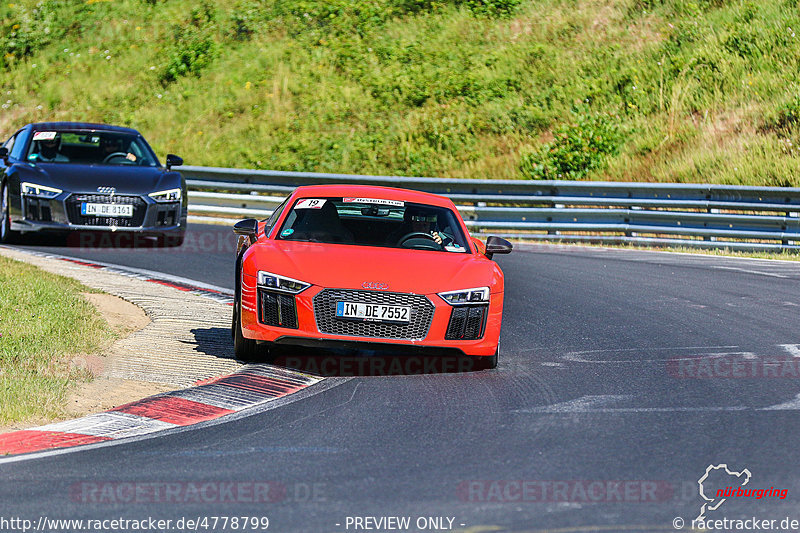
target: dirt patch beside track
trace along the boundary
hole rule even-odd
[[[103,411],[155,394],[175,389],[175,386],[145,381],[129,380],[106,376],[106,369],[110,367],[116,352],[113,347],[101,354],[73,358],[71,364],[81,366],[96,377],[90,382],[80,384],[70,395],[65,406],[67,414],[70,418]],[[144,328],[152,322],[142,308],[114,295],[103,293],[84,293],[83,296],[93,304],[109,325],[124,337]]]
[[[64,414],[70,417],[99,412],[155,394],[190,386],[198,381],[234,372],[243,366],[234,359],[230,331],[231,307],[226,302],[211,299],[187,290],[140,277],[126,275],[96,266],[29,254],[15,249],[0,247],[0,254],[77,280],[87,286],[109,294],[86,293],[86,298],[96,306],[108,322],[124,336],[101,354],[74,357],[70,363],[84,368],[98,378],[77,388],[67,400]],[[31,420],[11,427],[0,427],[0,433],[40,425],[47,420]]]
[[[95,306],[107,322],[115,329],[123,333],[128,333],[140,330],[148,325],[150,321],[143,309],[118,297],[109,294],[101,293],[85,293],[82,295]]]

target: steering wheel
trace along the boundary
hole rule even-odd
[[[112,159],[117,157],[121,157],[126,159],[127,161],[127,156],[128,154],[124,152],[113,152],[105,157],[103,161],[103,165],[107,163]]]
[[[424,232],[412,232],[405,235],[398,240],[398,246],[403,247],[403,245],[406,241],[417,238],[424,238],[430,240],[434,246],[431,246],[427,243],[421,247],[425,249],[440,250],[442,249],[442,245],[437,242],[431,234]]]

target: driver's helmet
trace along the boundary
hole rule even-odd
[[[117,137],[109,137],[105,136],[100,138],[100,147],[102,151],[106,154],[117,152],[123,152],[123,143],[121,138]]]
[[[437,221],[437,214],[433,210],[417,208],[410,208],[405,211],[404,217],[407,223],[414,227],[416,231],[430,231],[434,229]]]
[[[60,150],[62,142],[62,138],[60,133],[56,133],[56,135],[49,139],[43,139],[38,141],[41,147],[49,151],[56,151]]]

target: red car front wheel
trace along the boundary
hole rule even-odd
[[[234,352],[237,360],[246,361],[251,361],[257,359],[260,354],[255,340],[245,338],[242,333],[240,302],[238,297],[234,305],[232,330],[233,328]]]

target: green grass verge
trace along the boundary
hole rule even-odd
[[[80,292],[93,292],[74,280],[48,273],[26,264],[0,257],[0,364],[0,425],[30,420],[55,418],[63,414],[68,392],[75,383],[89,379],[87,371],[70,364],[74,356],[94,353],[110,343],[115,334],[92,305],[81,296]]]
[[[352,2],[345,0],[207,0],[17,0],[0,4],[0,135],[11,133],[24,122],[57,119],[96,121],[131,125],[141,130],[161,155],[178,152],[190,164],[286,170],[479,178],[555,178],[800,186],[800,13],[797,0],[389,0],[385,2]]]
[[[800,254],[792,251],[779,252],[757,251],[738,251],[726,249],[700,249],[683,247],[669,248],[656,247],[654,248],[645,248],[641,247],[638,249],[647,250],[652,250],[666,252],[695,254],[725,257],[763,259],[800,262]]]

